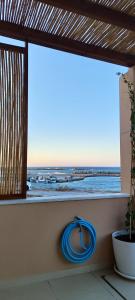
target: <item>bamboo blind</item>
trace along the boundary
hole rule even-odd
[[[26,191],[26,158],[27,136],[27,109],[26,88],[24,84],[27,86],[27,82],[23,82],[26,78],[25,73],[25,54],[24,48],[17,47],[0,44],[0,199],[7,199],[12,198],[25,197]]]

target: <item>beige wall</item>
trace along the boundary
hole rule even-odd
[[[129,193],[130,193],[130,172],[131,166],[130,168],[131,162],[131,154],[130,135],[130,100],[129,98],[127,85],[124,83],[122,78],[120,78],[120,135],[121,163],[121,170],[122,188],[122,192]],[[135,67],[131,68],[130,68],[127,74],[127,77],[130,81],[135,82]]]
[[[91,260],[86,264],[97,264],[106,263],[111,264],[113,259],[111,237],[112,232],[123,227],[124,216],[127,203],[127,199],[101,199],[99,200],[89,200],[48,203],[25,204],[4,206],[0,206],[0,280],[39,274],[47,272],[53,272],[78,267],[67,262],[62,258],[59,247],[59,242],[60,234],[63,228],[68,222],[72,220],[75,215],[81,216],[91,221],[97,229],[97,247],[96,252]]]

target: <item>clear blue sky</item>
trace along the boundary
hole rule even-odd
[[[90,59],[33,45],[30,45],[29,50],[29,148],[28,165],[67,166],[118,166],[120,162],[119,127],[119,82],[115,72],[126,72],[127,68]]]
[[[127,68],[87,58],[33,45],[29,45],[29,124],[28,147],[28,166],[119,166],[120,162],[119,127],[119,84],[116,72],[126,72]]]

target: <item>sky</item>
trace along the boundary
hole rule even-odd
[[[119,104],[119,81],[116,72],[127,72],[127,68],[87,58],[30,44],[29,47],[29,108],[28,131],[28,166],[120,166]]]

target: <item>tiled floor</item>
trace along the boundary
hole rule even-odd
[[[112,274],[108,274],[105,278],[113,287],[114,288],[119,291],[119,292],[123,297],[124,298],[128,300],[135,300],[135,281],[125,279],[113,273]]]
[[[71,276],[59,279],[52,280],[40,283],[34,284],[13,288],[9,288],[5,291],[4,289],[0,291],[0,300],[115,300],[113,299],[119,300],[123,299],[107,284],[101,279],[100,274],[96,273],[86,273],[88,274],[83,274]]]

